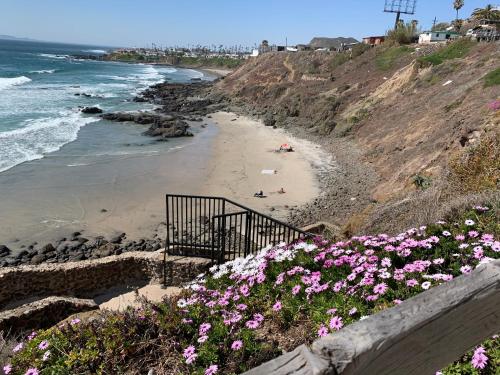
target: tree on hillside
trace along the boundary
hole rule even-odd
[[[456,11],[456,20],[458,20],[459,15],[459,11],[464,5],[464,0],[454,0],[453,6]]]
[[[409,44],[414,42],[418,35],[419,31],[417,23],[413,22],[403,23],[405,22],[400,22],[395,30],[391,30],[387,32],[387,41],[392,42],[399,44]]]
[[[490,4],[483,8],[476,8],[472,14],[472,18],[476,20],[486,19],[489,20],[500,20],[500,11],[492,5]]]
[[[448,29],[451,25],[449,23],[445,22],[441,22],[439,23],[438,23],[432,27],[431,31],[440,31]]]

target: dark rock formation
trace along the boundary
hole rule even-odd
[[[172,115],[165,115],[161,114],[140,112],[136,113],[126,113],[120,112],[118,113],[109,113],[102,115],[102,118],[110,121],[123,122],[132,122],[143,125],[150,125],[150,128],[143,134],[149,136],[165,138],[175,137],[192,136],[192,134],[188,130],[189,126],[188,123]]]
[[[81,109],[81,112],[87,114],[98,114],[103,113],[103,110],[97,107],[85,107]]]
[[[5,257],[10,255],[10,250],[7,246],[3,245],[0,245],[0,257]]]

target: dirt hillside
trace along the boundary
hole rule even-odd
[[[498,79],[500,64],[500,43],[479,44],[463,40],[448,46],[382,46],[370,49],[360,48],[354,50],[352,55],[311,52],[266,54],[250,61],[218,83],[216,89],[230,100],[240,111],[263,118],[267,125],[287,128],[298,135],[318,141],[333,153],[337,167],[325,180],[325,194],[303,212],[291,216],[299,224],[320,220],[328,220],[342,227],[348,232],[384,230],[394,232],[412,223],[435,219],[463,202],[474,202],[477,194],[497,195],[500,176],[499,137],[500,111],[494,106],[500,98]]]

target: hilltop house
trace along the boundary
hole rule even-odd
[[[468,30],[466,35],[479,41],[493,41],[500,40],[500,20],[488,20],[484,19],[480,21],[478,25],[472,29]]]
[[[421,44],[437,43],[444,42],[451,40],[457,39],[461,36],[459,33],[452,31],[445,30],[441,31],[428,31],[420,34],[418,43]]]
[[[385,40],[385,36],[371,36],[363,38],[363,43],[369,45],[373,46],[382,44]]]

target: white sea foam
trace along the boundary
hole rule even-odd
[[[82,50],[82,52],[92,53],[97,54],[105,54],[108,52],[104,50],[94,49],[90,49],[92,50]]]
[[[185,70],[188,76],[192,78],[202,78],[204,77],[204,73],[191,69],[187,69]]]
[[[63,55],[49,54],[41,53],[37,56],[48,58],[57,59],[65,59],[69,58],[69,55]]]
[[[82,117],[78,112],[64,111],[59,113],[59,117],[51,117],[25,121],[24,126],[17,129],[5,132],[0,132],[0,172],[4,171],[24,162],[42,158],[45,154],[59,150],[62,146],[77,139],[77,135],[81,127],[99,120],[98,118],[88,117]]]
[[[164,81],[164,77],[163,76],[155,67],[151,66],[146,66],[144,69],[142,75],[141,73],[141,78],[140,83],[146,85],[151,85],[163,82]]]
[[[0,76],[0,91],[9,88],[27,83],[31,81],[31,79],[27,77],[23,76],[19,76],[21,77],[5,78],[1,78]]]
[[[68,164],[67,167],[73,167],[88,166],[91,164],[87,163],[76,163],[74,164]]]
[[[52,74],[56,72],[56,70],[54,69],[50,70],[38,70],[28,72],[31,74]]]
[[[174,68],[159,68],[159,71],[163,73],[171,74],[177,72],[178,70]]]

